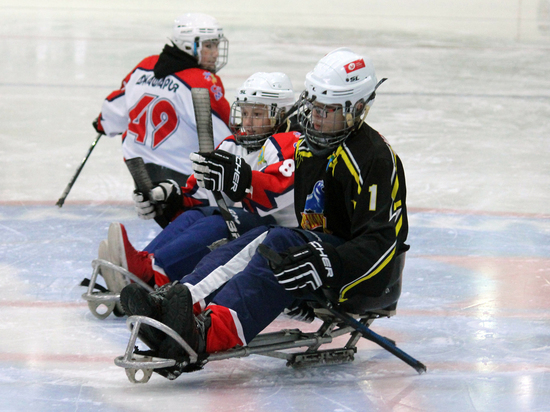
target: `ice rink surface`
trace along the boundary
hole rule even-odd
[[[385,0],[248,2],[244,0],[196,2],[125,0],[117,1],[3,0],[0,5],[0,354],[0,411],[147,411],[156,410],[215,411],[550,411],[550,0],[407,1]],[[256,356],[209,363],[204,370],[169,381],[155,374],[146,385],[133,385],[112,361],[125,350],[129,334],[123,319],[111,316],[102,322],[91,315],[82,297],[81,279],[91,276],[91,263],[111,221],[123,221],[135,246],[144,247],[160,230],[155,224],[137,220],[130,202],[132,182],[121,159],[120,140],[102,137],[61,210],[54,205],[96,136],[91,124],[106,97],[142,58],[161,51],[175,16],[188,11],[203,11],[218,18],[230,42],[229,63],[220,73],[231,102],[236,87],[255,71],[286,71],[299,93],[306,74],[326,52],[345,45],[372,58],[379,78],[387,77],[367,120],[388,139],[403,160],[407,176],[411,250],[407,257],[403,290],[396,317],[375,322],[372,330],[396,340],[400,347],[427,365],[429,373],[421,375],[371,342],[361,342],[354,363],[305,369],[286,368],[284,361]],[[281,318],[268,328],[272,330],[303,325]]]

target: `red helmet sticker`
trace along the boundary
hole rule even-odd
[[[346,73],[349,73],[354,71],[365,67],[365,64],[363,59],[359,59],[359,60],[354,61],[344,66]]]

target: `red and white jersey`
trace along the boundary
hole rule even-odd
[[[221,79],[209,71],[198,68],[189,68],[159,79],[155,78],[153,70],[160,56],[156,55],[144,59],[123,81],[120,89],[113,92],[107,97],[102,106],[101,117],[101,124],[107,135],[111,137],[122,133],[122,146],[124,158],[142,157],[145,163],[154,163],[188,175],[193,173],[188,155],[199,150],[191,88],[207,88],[210,93],[215,146],[231,133],[227,125],[229,121],[230,106],[224,96],[225,91]]]
[[[294,172],[295,168],[294,153],[297,143],[301,135],[297,132],[288,132],[276,134],[268,138],[261,149],[248,153],[247,149],[237,143],[234,136],[228,137],[216,148],[242,157],[252,169],[252,178],[250,191],[241,202],[244,209],[251,213],[257,214],[261,216],[272,215],[279,225],[287,227],[299,227],[294,210]],[[196,205],[217,205],[210,191],[200,188],[197,184],[193,174],[187,181],[187,186],[182,188],[184,196],[184,205],[188,207]],[[234,202],[224,195],[228,206],[235,206]]]

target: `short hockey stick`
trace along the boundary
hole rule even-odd
[[[92,152],[102,135],[103,134],[99,133],[96,138],[90,147],[86,155],[77,169],[76,172],[68,184],[63,192],[61,197],[57,200],[56,206],[63,207],[64,202],[78,177],[88,159]]]
[[[197,130],[199,147],[200,152],[212,152],[214,149],[214,139],[212,122],[211,105],[209,91],[205,88],[191,88]],[[236,239],[239,235],[234,219],[230,212],[221,192],[213,191],[213,195],[229,230],[231,238]]]
[[[315,300],[323,308],[328,310],[333,316],[341,320],[341,321],[357,330],[363,337],[377,344],[415,369],[420,374],[427,371],[426,366],[400,349],[392,342],[388,339],[374,332],[368,327],[347,314],[338,311],[334,309],[332,303],[327,299],[312,291],[307,297]],[[283,259],[280,254],[263,244],[258,245],[258,251],[263,257],[267,259],[272,269],[280,265]]]
[[[146,169],[143,159],[140,156],[135,158],[127,159],[125,162],[134,180],[136,188],[143,195],[145,200],[149,200],[149,194],[154,186]],[[163,211],[161,205],[157,204],[154,205],[156,213],[155,220],[162,228],[168,227],[169,221],[162,215]]]

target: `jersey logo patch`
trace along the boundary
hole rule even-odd
[[[261,149],[258,158],[257,165],[260,166],[267,163],[265,160],[265,144]]]
[[[326,219],[323,213],[324,211],[325,198],[324,187],[324,182],[321,180],[315,183],[312,193],[307,196],[304,211],[300,214],[302,215],[301,224],[302,229],[309,230],[313,230],[320,227],[325,228],[326,226]]]
[[[223,91],[221,87],[219,86],[213,85],[210,90],[213,94],[216,101],[219,101],[223,96]]]

